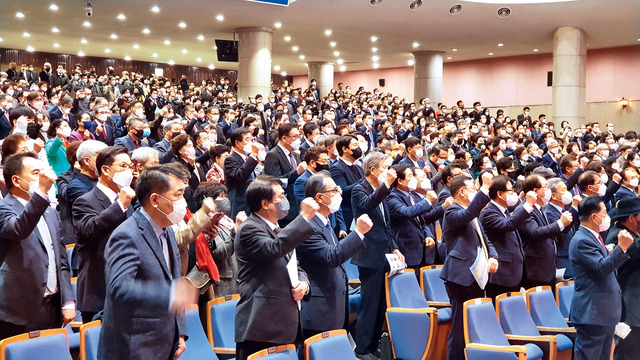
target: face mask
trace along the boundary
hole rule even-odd
[[[604,196],[606,193],[606,189],[607,189],[605,185],[603,184],[601,184],[597,190],[598,196]]]
[[[187,201],[183,198],[177,201],[172,201],[163,196],[159,194],[157,195],[168,201],[172,202],[173,209],[171,213],[167,214],[158,208],[156,209],[166,216],[172,225],[176,224],[183,220],[186,214],[187,210]]]
[[[112,181],[121,189],[130,186],[131,182],[133,179],[133,174],[131,169],[127,169],[125,170],[120,172],[116,172],[114,171],[114,176],[113,174]],[[113,172],[113,169],[109,168],[112,170]]]
[[[362,149],[359,147],[355,148],[357,149],[351,149],[352,153],[352,156],[356,159],[360,158],[361,157],[363,153],[362,154]]]
[[[477,192],[469,192],[468,194],[467,192],[467,197],[470,203],[471,202],[472,202],[474,198],[475,197]]]
[[[151,133],[150,129],[144,129],[143,133],[143,137],[145,137],[145,138],[151,135]]]
[[[184,154],[185,158],[186,157],[194,156],[196,152],[195,150],[196,149],[192,147],[190,148],[185,149]]]
[[[417,150],[415,154],[416,158],[422,158],[424,154],[423,149],[421,148]]]
[[[266,154],[267,154],[265,150],[260,150],[258,154],[258,160],[262,162],[263,161],[266,159]]]
[[[85,97],[85,95],[83,94],[79,94],[78,97],[80,99],[84,99]]]
[[[423,179],[420,183],[420,188],[426,191],[428,191],[432,189],[431,183],[429,179]]]
[[[519,198],[518,198],[517,194],[513,193],[508,193],[506,197],[506,203],[508,207],[514,206],[518,202]]]
[[[46,122],[41,124],[41,131],[42,131],[46,132],[49,128],[50,124],[50,122]]]
[[[602,218],[596,214],[593,214],[601,220],[601,222],[598,226],[599,228],[599,232],[602,232],[607,230],[610,228],[610,224],[611,220],[609,216],[608,215],[603,218]]]
[[[557,148],[553,148],[549,150],[551,153],[555,155],[558,154],[559,148],[555,147]]]
[[[331,203],[328,205],[327,206],[332,214],[338,211],[342,202],[342,198],[341,194],[337,193],[331,199]]]
[[[280,202],[274,204],[276,208],[276,213],[277,217],[279,220],[285,218],[288,214],[290,209],[290,205],[288,199],[284,197],[284,200]]]
[[[63,108],[62,110],[64,114],[69,114],[71,110],[71,108]]]
[[[640,181],[638,178],[631,179],[629,183],[630,187],[635,188],[639,185]]]
[[[295,150],[293,151],[298,150],[301,144],[301,140],[302,139],[298,138],[289,145]]]
[[[466,162],[468,167],[471,168],[473,163],[472,160],[470,160]]]
[[[219,115],[212,115],[211,118],[211,120],[215,123],[219,121]]]
[[[377,176],[378,183],[379,181],[379,186],[385,183],[386,179],[387,179],[387,175],[386,171],[382,172]]]
[[[29,189],[25,191],[25,190],[20,187],[19,188],[24,191],[31,197],[39,187],[39,181],[40,180],[36,179],[30,182],[28,182],[22,178],[18,176],[17,176],[19,179],[23,181],[29,185]]]
[[[634,160],[633,162],[632,160],[632,165],[638,168],[640,168],[640,160]]]
[[[83,125],[85,129],[90,129],[92,125],[92,122],[90,121],[83,121]]]
[[[603,150],[602,153],[602,157],[606,158],[609,157],[609,150]]]
[[[455,159],[455,155],[449,155],[447,159],[449,163],[452,163]]]
[[[610,147],[611,150],[616,151],[618,147],[618,145],[617,144],[611,144]]]
[[[201,146],[203,149],[207,150],[211,147],[211,143],[208,139],[207,141],[204,141]]]
[[[608,176],[609,175],[605,174],[601,176],[601,180],[602,184],[606,184],[608,181]]]
[[[62,133],[63,137],[68,138],[71,134],[71,128],[69,127],[65,127],[67,128],[63,129]]]
[[[563,204],[563,205],[567,205],[571,204],[573,198],[571,193],[568,191],[567,191],[562,195],[561,200]]]
[[[436,162],[439,165],[443,165],[445,163],[445,159],[439,158],[438,158]]]
[[[40,102],[35,102],[34,104],[34,108],[39,110],[43,107],[44,103],[43,101],[38,101]]]
[[[142,129],[137,129],[139,130],[134,129],[134,133],[133,133],[136,137],[140,139],[144,137],[144,130]]]
[[[143,117],[144,113],[144,110],[142,109],[137,109],[135,112],[136,117]]]
[[[109,115],[107,114],[102,114],[97,117],[97,118],[99,121],[104,122],[106,121]]]
[[[411,191],[415,191],[417,189],[418,183],[417,179],[413,178],[409,181],[409,182],[407,186],[410,192]]]
[[[321,171],[329,171],[329,165],[327,164],[316,164],[315,169],[316,172]]]
[[[215,203],[218,211],[223,213],[227,215],[230,213],[231,208],[231,204],[229,199],[227,198],[221,198],[223,199],[218,199],[214,200]]]
[[[546,204],[551,198],[552,193],[550,189],[546,189],[544,193],[544,195],[543,199],[545,203]]]
[[[252,150],[252,145],[253,144],[249,143],[245,145],[244,145],[242,149],[246,155],[247,155],[251,154]]]
[[[362,151],[363,154],[367,152],[368,148],[368,143],[366,142],[362,142],[364,143],[359,143],[359,146]]]

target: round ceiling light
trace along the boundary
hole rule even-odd
[[[463,7],[461,4],[454,4],[449,10],[450,15],[456,15],[460,13],[462,11]]]
[[[502,7],[497,10],[497,16],[500,18],[508,18],[511,14],[511,9],[508,7]]]

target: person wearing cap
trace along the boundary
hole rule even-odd
[[[637,345],[640,341],[640,301],[640,284],[637,280],[640,276],[640,197],[629,197],[619,201],[611,214],[611,218],[615,225],[610,228],[606,243],[617,245],[619,233],[624,229],[633,236],[633,242],[626,251],[630,259],[618,268],[617,279],[622,292],[623,302],[622,321],[631,327],[631,333],[624,339],[615,336],[614,360],[633,359],[637,358]]]

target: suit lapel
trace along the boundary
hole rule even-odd
[[[103,210],[108,208],[111,204],[111,203],[106,195],[96,186],[94,189],[94,192],[96,197],[103,209]]]
[[[148,244],[161,266],[164,272],[168,279],[172,280],[172,277],[167,266],[162,250],[159,238],[155,234],[154,230],[149,222],[142,213],[138,212],[133,214],[138,223],[139,228],[142,232],[143,237]]]

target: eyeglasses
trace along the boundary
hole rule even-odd
[[[115,165],[123,169],[128,169],[126,168],[134,169],[134,165],[132,164],[123,163]]]
[[[341,194],[343,193],[341,188],[342,187],[338,186],[336,188],[329,190],[321,192],[324,193],[330,193],[334,194],[338,193]]]

